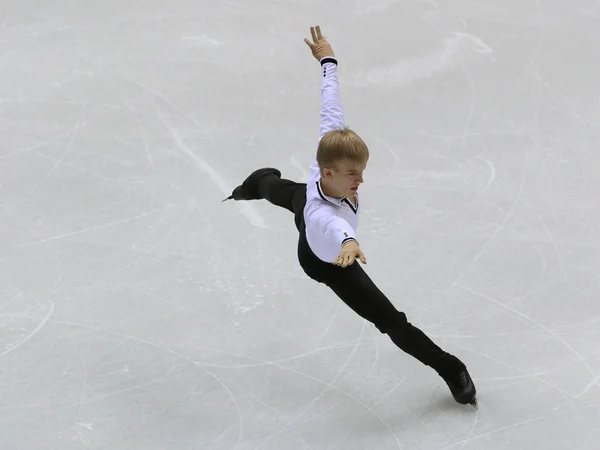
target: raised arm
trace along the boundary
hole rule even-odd
[[[332,48],[326,39],[321,33],[320,26],[310,28],[313,41],[312,43],[307,39],[304,40],[311,49],[313,55],[321,64],[322,77],[321,92],[322,99],[321,112],[320,132],[319,141],[329,131],[335,129],[342,129],[344,126],[344,117],[337,76],[337,67],[338,63]]]

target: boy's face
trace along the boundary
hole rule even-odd
[[[348,159],[344,159],[337,162],[334,168],[330,169],[324,169],[324,175],[327,181],[328,187],[340,197],[355,197],[359,186],[363,183],[363,173],[366,167],[366,162],[362,163]]]

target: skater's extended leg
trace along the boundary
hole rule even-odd
[[[299,229],[306,200],[306,184],[293,181],[281,178],[281,174],[278,169],[270,168],[263,168],[255,171],[245,179],[241,185],[235,188],[232,194],[226,200],[232,199],[237,200],[255,200],[264,199],[277,206],[287,209],[295,215],[295,220],[297,228]]]
[[[377,287],[360,266],[357,262],[345,268],[333,266],[322,269],[328,271],[323,281],[352,309],[362,317],[370,321],[383,333],[387,334],[398,347],[424,364],[433,368],[447,383],[456,401],[463,404],[474,403],[476,391],[473,383],[464,364],[457,358],[443,350],[418,328],[409,323],[404,313],[397,310],[389,300]]]
[[[325,282],[349,307],[362,317],[370,321],[383,333],[387,334],[398,347],[418,360],[440,372],[448,362],[449,354],[445,352],[419,329],[408,322],[405,313],[398,311],[385,295],[378,288],[357,262],[345,268],[333,266],[327,271],[331,273]]]
[[[268,201],[273,204],[284,208],[295,214],[302,212],[306,199],[306,183],[299,183],[286,179],[280,178],[272,175],[264,177],[259,181],[258,190],[260,197]]]
[[[294,214],[294,219],[296,227],[299,231],[303,220],[303,212],[306,201],[306,183],[299,183],[285,179],[281,179],[273,176],[263,178],[259,184],[259,190],[261,197],[273,204],[285,208]]]

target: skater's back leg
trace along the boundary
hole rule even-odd
[[[284,208],[293,213],[296,217],[296,224],[298,228],[300,222],[306,200],[306,183],[299,183],[286,179],[281,178],[281,174],[278,169],[270,168],[263,168],[255,171],[239,186],[235,188],[231,196],[226,199],[243,200],[255,200],[264,199],[277,206]]]

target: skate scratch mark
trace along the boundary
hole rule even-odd
[[[600,376],[597,376],[586,386],[582,392],[574,396],[575,399],[578,399],[588,393],[592,387],[596,385],[600,386],[599,381],[600,383]]]
[[[50,310],[46,316],[41,322],[28,336],[13,347],[10,348],[2,353],[0,353],[0,357],[1,357],[15,350],[24,344],[28,341],[40,331],[45,325],[53,314],[55,305],[49,298],[48,300],[50,306]],[[61,289],[64,284],[59,287],[55,292]]]
[[[398,383],[389,391],[385,394],[374,404],[369,408],[367,412],[373,412],[373,408],[374,408],[378,405],[386,398],[390,395],[406,381],[415,371],[414,369],[408,374]],[[426,429],[431,430],[431,428],[423,419],[423,418],[414,413],[411,409],[406,406],[400,406],[406,410],[426,428]],[[400,443],[399,442],[400,448],[404,447]],[[437,390],[439,387],[435,389]]]
[[[541,224],[549,238],[551,242],[559,260],[563,270],[564,279],[567,284],[569,283],[569,279],[567,270],[563,259],[562,254],[558,248],[557,243],[542,217],[538,216]]]
[[[323,380],[317,378],[310,375],[291,368],[285,367],[278,364],[271,364],[285,371],[290,371],[297,374],[301,375],[326,386],[326,390],[330,388],[340,393],[365,408],[369,412],[373,414],[380,422],[388,428],[394,437],[397,443],[399,448],[402,449],[403,447],[394,431],[390,426],[380,415],[370,408],[364,403],[359,399],[351,395]],[[270,436],[269,438],[274,436]]]
[[[343,344],[341,343],[323,347],[308,351],[283,359],[272,361],[262,361],[252,364],[228,365],[218,364],[202,363],[206,367],[218,368],[225,369],[229,369],[252,368],[271,365],[277,365],[282,363],[291,361],[324,351],[336,349],[342,349],[355,346],[355,342],[348,344]],[[208,349],[204,348],[217,354],[225,354],[237,358],[243,358],[255,360],[257,358],[251,358],[244,355],[236,354],[229,352],[224,352],[219,350]],[[369,338],[367,339],[363,339],[362,341],[372,340],[374,338]]]
[[[102,286],[103,283],[119,274],[139,261],[151,253],[154,252],[157,247],[168,238],[175,228],[177,228],[180,224],[184,222],[191,213],[194,199],[191,200],[189,209],[179,222],[171,226],[165,234],[164,236],[159,239],[146,250],[128,263],[101,279],[97,280],[91,284],[71,294],[70,298],[74,298],[79,295],[86,293],[97,287]],[[155,227],[156,230],[163,222],[166,214],[166,210],[175,205],[170,205],[164,208],[163,216]]]
[[[534,26],[538,27],[539,34],[539,38],[537,47],[531,59],[518,76],[506,89],[501,97],[492,108],[489,108],[489,112],[493,113],[501,106],[504,101],[508,96],[511,90],[515,88],[523,77],[533,68],[540,54],[544,44],[543,26],[536,24]],[[542,13],[539,1],[535,1],[541,16]]]
[[[347,397],[363,407],[369,412],[373,414],[380,422],[388,428],[398,444],[398,448],[403,449],[403,444],[399,440],[396,434],[390,426],[381,416],[371,409],[358,398],[354,397],[338,388],[334,386],[330,386],[326,381],[316,378],[308,374],[289,368],[273,364],[277,367],[283,370],[290,371],[295,373],[306,377],[312,380],[327,386],[327,388],[331,388],[336,391]],[[252,443],[255,444],[264,440],[269,439],[286,430],[284,429],[272,435],[254,442]],[[308,420],[305,420],[301,423],[307,423],[307,421],[311,419],[310,417]]]
[[[517,236],[522,237],[524,242],[527,242],[531,247],[539,256],[542,262],[542,274],[539,279],[544,279],[546,275],[547,271],[547,261],[543,254],[529,239],[526,235],[514,229],[510,231]],[[507,214],[510,213],[493,201],[488,198],[486,199],[496,208],[503,213]],[[514,221],[526,226],[528,228],[529,224],[522,220],[516,217],[512,217]],[[540,293],[539,289],[538,291],[532,292],[528,294],[523,297],[524,298],[535,293]],[[522,200],[525,204],[529,205],[526,199],[522,198]],[[495,171],[494,174],[495,177]]]
[[[517,427],[545,420],[564,415],[582,411],[588,409],[596,409],[596,407],[589,405],[587,405],[574,410],[570,410],[547,415],[538,417],[528,420],[516,423],[493,430],[455,443],[451,445],[444,448],[443,450],[448,450],[455,446],[459,444],[463,444],[485,437],[511,429]]]
[[[306,418],[302,423],[303,424],[308,423],[316,419],[339,405],[339,402],[338,402],[325,409],[318,412]]]
[[[462,444],[460,448],[460,450],[462,450],[468,441],[471,439],[475,429],[476,425],[478,421],[478,416],[479,412],[477,409],[475,412],[475,416],[473,422],[473,424],[466,438]]]
[[[547,235],[550,240],[562,267],[565,283],[569,283],[569,279],[567,271],[562,254],[559,249],[556,241],[546,224],[543,218],[540,214],[536,214],[539,220]],[[533,209],[532,205],[526,200],[523,202],[531,209]]]
[[[524,377],[514,377],[517,378],[533,378],[542,383],[555,390],[556,390],[565,396],[573,399],[573,397],[566,391],[558,386],[552,384],[541,377],[541,375],[547,375],[547,372],[537,373],[533,373],[529,374],[521,369],[506,362],[495,358],[487,354],[472,348],[455,343],[454,344],[455,346],[481,356],[485,358],[524,374]],[[480,379],[478,378],[473,381],[480,381]],[[486,379],[481,379],[482,382]],[[494,382],[494,379],[490,380]]]
[[[226,435],[226,434],[232,426],[230,425],[223,429],[223,430],[220,434],[216,439],[212,441],[211,447],[209,449],[213,447],[220,442],[223,436]]]
[[[63,162],[66,156],[71,150],[79,130],[81,124],[78,120],[72,133],[71,139],[65,150],[59,159],[45,176],[29,191],[27,195],[29,196],[34,193],[45,180],[49,179],[52,175],[58,168]]]
[[[462,66],[469,85],[470,101],[469,110],[463,134],[463,140],[462,138],[463,145],[467,145],[467,135],[470,130],[474,114],[475,108],[475,91],[474,86],[472,80],[472,76],[466,65],[464,61],[462,61]]]
[[[105,329],[93,326],[83,324],[64,321],[56,321],[59,323],[97,331],[122,337],[137,342],[151,346],[164,351],[184,360],[201,369],[217,381],[228,394],[237,410],[239,421],[239,432],[236,445],[235,444],[234,450],[238,448],[241,440],[243,429],[243,415],[239,404],[231,391],[218,376],[207,369],[201,364],[176,351],[155,342],[117,331]]]
[[[395,175],[396,171],[400,165],[400,161],[397,154],[391,146],[385,141],[380,138],[376,137],[374,139],[380,145],[388,151],[392,158],[394,162],[394,167],[389,172],[387,176],[381,180],[376,183],[376,185],[386,185],[391,177]]]
[[[27,228],[32,235],[38,238],[41,238],[41,235],[35,230],[32,227],[29,223],[29,221],[25,220],[15,212],[7,207],[6,205],[0,205],[1,209],[2,208],[19,222],[22,224],[23,228]],[[57,270],[58,275],[54,283],[55,286],[61,282],[63,278],[63,268],[61,260],[57,253],[58,252],[51,252],[55,258],[55,266]],[[63,287],[65,282],[49,294],[49,297],[59,291]],[[51,248],[50,247],[46,245],[47,248]]]
[[[168,128],[172,135],[174,141],[181,151],[187,155],[203,170],[210,176],[213,181],[219,188],[226,197],[231,193],[232,189],[224,180],[219,173],[210,166],[206,161],[196,154],[184,143],[182,138],[178,132],[173,128],[161,116],[161,119],[166,128]],[[247,218],[252,225],[261,228],[267,228],[263,220],[249,203],[245,202],[241,202],[240,205],[242,214]]]
[[[393,435],[396,436],[391,428],[376,412],[371,410],[368,406],[359,399],[354,397],[335,386],[331,385],[325,381],[294,369],[280,365],[276,362],[262,361],[258,359],[219,350],[200,347],[199,350],[201,350],[238,357],[244,357],[260,362],[254,366],[269,365],[285,371],[292,372],[322,384],[336,391],[360,405],[370,412],[389,428]],[[205,370],[210,367],[236,368],[239,366],[222,366],[205,364],[196,362],[185,356],[177,352],[150,341],[145,340],[134,336],[111,330],[84,324],[60,320],[56,320],[55,323],[81,328],[88,329],[114,335],[153,346],[173,354]],[[354,344],[337,344],[324,348],[349,347]],[[233,402],[237,406],[238,412],[241,416],[241,411],[237,402],[229,390],[225,387],[232,397]],[[222,385],[220,379],[210,372],[208,373],[219,381]],[[294,359],[303,355],[299,355],[296,357],[290,358],[280,361],[286,361]],[[314,353],[314,351],[305,353],[307,354]],[[105,394],[108,395],[114,395],[117,393]],[[395,441],[399,442],[397,436]],[[398,443],[401,449],[402,444]],[[122,391],[125,392],[133,388]]]
[[[490,169],[490,177],[487,185],[483,191],[484,192],[486,192],[494,181],[496,177],[497,176],[495,167],[493,163],[485,158],[481,157],[482,156],[478,156],[476,157],[486,162]]]
[[[153,214],[164,209],[167,209],[171,206],[167,206],[167,208],[161,208],[157,209],[137,215],[136,216],[118,221],[96,226],[54,236],[47,238],[39,240],[28,242],[21,245],[22,247],[40,243],[46,243],[55,240],[60,239],[95,230],[106,228],[125,223],[134,221],[140,218],[148,216]]]
[[[522,375],[510,376],[502,377],[488,378],[484,378],[478,377],[477,380],[479,382],[484,382],[489,383],[493,382],[506,381],[525,380],[531,378],[537,378],[544,375],[548,375],[548,372],[534,372],[530,373],[526,373]]]
[[[524,175],[520,185],[519,191],[510,209],[496,229],[492,237],[488,240],[479,253],[475,256],[473,260],[451,284],[450,287],[457,286],[459,282],[464,276],[477,262],[495,240],[499,234],[504,228],[509,219],[511,218],[523,194],[525,184],[527,177],[529,154],[527,154],[524,171]]]
[[[245,392],[255,400],[263,405],[280,417],[287,425],[291,425],[288,419],[278,410],[264,401],[249,390],[244,387],[243,386],[231,381],[228,382],[235,386],[239,389]],[[307,448],[312,449],[312,447],[305,441],[300,432],[293,425],[292,427],[302,442]],[[213,442],[213,446],[222,436],[221,434],[217,440]],[[327,410],[335,407],[333,406]]]
[[[252,302],[252,306],[247,306],[248,310],[252,309],[260,315],[263,319],[265,323],[271,326],[273,330],[277,332],[280,337],[287,339],[293,343],[293,344],[298,347],[302,345],[294,339],[289,332],[287,332],[275,323],[275,321],[266,317],[259,305],[263,304],[261,299],[258,303]],[[250,288],[247,281],[244,279],[245,284]]]
[[[150,164],[155,164],[152,157],[149,146],[148,141],[145,135],[145,131],[141,120],[138,114],[130,103],[124,95],[122,101],[128,108],[130,112],[134,117],[138,125],[138,129],[139,133],[135,133],[140,136],[144,144],[148,160]],[[101,76],[103,76],[108,83],[113,87],[113,91],[118,95],[119,90],[115,88],[112,78],[102,73]]]
[[[23,293],[22,291],[14,295],[5,303],[0,306],[0,311],[1,311],[11,304],[14,300],[21,297]]]
[[[327,334],[330,330],[334,322],[337,317],[340,307],[340,302],[336,302],[336,308],[331,317],[330,320],[319,337],[317,341],[316,345],[321,345],[322,341]]]
[[[358,347],[365,329],[366,321],[363,320],[363,324],[361,330],[357,339],[346,361],[342,365],[337,372],[333,379],[328,384],[323,391],[312,400],[303,410],[298,413],[292,422],[293,423],[297,422],[307,410],[319,400],[335,382],[341,374],[352,359]]]
[[[303,168],[294,156],[291,156],[290,160],[293,165],[300,171],[301,176],[303,180],[308,180],[309,176],[308,172]]]
[[[172,364],[169,370],[164,374],[155,379],[132,387],[94,396],[92,397],[75,400],[64,401],[60,402],[44,403],[26,405],[6,406],[0,407],[0,410],[15,409],[23,409],[43,407],[50,407],[71,405],[84,402],[84,403],[88,403],[100,400],[103,400],[109,397],[130,392],[150,386],[161,381],[170,375],[174,370],[176,365]],[[81,327],[81,324],[72,323],[70,322],[56,321],[56,323],[72,326]]]
[[[360,400],[346,393],[333,385],[352,358],[356,350],[364,332],[366,321],[363,321],[363,325],[360,333],[352,351],[346,361],[338,371],[332,382],[327,382],[290,368],[283,367],[277,364],[272,364],[277,367],[300,374],[320,383],[325,385],[324,390],[307,406],[298,414],[292,423],[297,422],[300,417],[323,395],[330,389],[336,390],[351,399],[363,406],[366,410],[370,412],[375,416],[387,427],[394,437],[397,443],[399,448],[404,448],[403,447],[394,431],[384,419]],[[280,434],[286,431],[290,427],[285,427],[271,435],[254,442],[255,443],[267,441]],[[307,423],[305,419],[302,423]]]
[[[380,350],[378,342],[379,342],[379,339],[374,339],[373,342],[375,349],[375,357],[373,361],[373,363],[368,373],[364,378],[365,379],[371,376],[371,375],[375,369],[379,360],[380,354]]]
[[[597,384],[600,388],[600,378],[592,369],[587,362],[586,359],[563,338],[555,332],[523,313],[489,296],[464,285],[459,285],[457,286],[471,293],[479,296],[511,312],[543,330],[555,338],[571,351],[575,355],[576,355],[593,377],[591,384]],[[579,396],[583,395],[583,391]]]
[[[181,136],[167,121],[153,98],[156,112],[158,117],[165,126],[170,131],[174,141],[180,150],[187,155],[203,170],[210,176],[213,181],[225,196],[228,196],[232,190],[217,171],[212,168],[204,159],[194,153],[184,142]],[[203,125],[185,112],[186,111],[174,103],[168,98],[144,84],[134,79],[128,77],[118,72],[114,72],[119,76],[139,86],[156,97],[160,98],[183,114],[186,118],[199,127]],[[260,228],[267,228],[262,218],[250,204],[243,201],[240,205],[241,212],[250,222],[253,225]]]
[[[360,75],[345,83],[353,87],[361,87],[376,86],[380,88],[390,86],[403,86],[422,79],[428,79],[439,73],[443,73],[454,68],[458,59],[464,53],[463,48],[473,49],[478,53],[485,55],[494,62],[493,50],[482,40],[476,36],[463,32],[453,32],[450,36],[445,38],[442,48],[429,54],[411,60],[407,60],[385,67],[377,67],[364,74]],[[466,45],[462,44],[466,41]]]
[[[386,398],[390,395],[406,381],[409,377],[411,375],[415,372],[415,368],[409,373],[401,380],[390,390],[386,393],[367,410],[371,411],[378,405]]]
[[[41,37],[43,38],[50,34],[60,34],[64,36],[65,32],[83,30],[88,31],[97,28],[106,29],[106,27],[119,26],[126,26],[129,24],[137,25],[148,22],[179,18],[184,19],[190,19],[189,13],[185,15],[179,14],[161,14],[143,17],[138,14],[130,16],[116,18],[113,20],[100,20],[90,23],[74,25],[67,25],[52,27],[28,33],[13,37],[7,39],[0,39],[0,45],[2,45]],[[0,38],[3,38],[5,33],[0,36]]]
[[[82,416],[81,411],[84,403],[87,396],[88,390],[88,373],[86,364],[82,354],[80,355],[80,359],[83,375],[82,392],[79,401],[79,405],[77,409],[77,416],[78,418]]]
[[[72,147],[80,127],[81,123],[78,121],[73,131],[71,139],[67,147],[59,159],[48,173],[44,177],[44,179],[40,181],[40,183],[46,179],[50,178],[52,175],[63,162],[67,154],[71,149]]]
[[[41,148],[47,145],[49,141],[45,141],[43,142],[39,142],[28,147],[14,151],[5,155],[1,156],[0,157],[0,161],[22,153]]]

